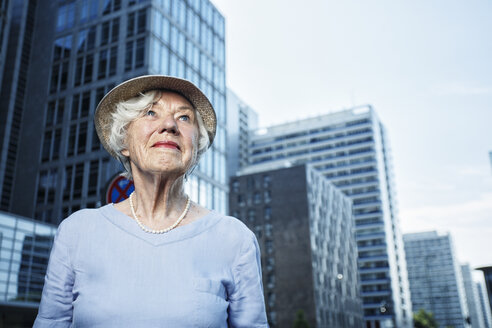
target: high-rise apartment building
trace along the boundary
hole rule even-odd
[[[483,315],[483,311],[481,309],[480,297],[479,296],[476,284],[473,278],[473,274],[471,269],[468,264],[461,264],[461,271],[463,279],[464,288],[469,315],[472,328],[487,328]]]
[[[470,327],[468,323],[469,316],[461,271],[456,258],[450,234],[439,234],[434,231],[428,232],[405,234],[403,237],[405,248],[412,306],[415,313],[421,309],[432,312],[439,325],[443,327],[451,326],[456,328],[463,327]]]
[[[254,174],[232,177],[230,184],[230,210],[233,216],[240,218],[256,235],[261,249],[265,301],[270,327],[292,327],[298,311],[302,310],[310,326],[319,328],[338,327],[362,327],[364,322],[359,292],[356,243],[353,232],[354,224],[350,199],[338,190],[321,174],[311,167],[303,166],[261,172]]]
[[[227,150],[227,165],[228,177],[236,175],[240,169],[248,165],[249,161],[249,156],[248,152],[249,146],[249,136],[252,131],[258,127],[258,116],[256,112],[236,95],[232,90],[227,89]]]
[[[396,207],[391,158],[386,132],[371,105],[360,107],[258,130],[251,136],[250,149],[250,165],[242,170],[241,174],[246,174],[305,163],[310,163],[346,195],[352,199],[356,230],[356,239],[358,247],[358,263],[361,280],[364,314],[367,328],[384,327],[412,327],[412,315],[404,253]]]
[[[93,123],[93,113],[102,96],[118,83],[135,76],[149,74],[167,74],[189,79],[201,88],[215,106],[218,119],[217,134],[213,145],[204,155],[198,167],[189,179],[186,189],[192,199],[205,206],[225,213],[227,201],[226,152],[226,98],[225,75],[224,18],[208,0],[37,0],[32,43],[32,55],[29,59],[23,106],[22,135],[18,144],[20,150],[14,170],[15,180],[11,194],[10,211],[42,221],[56,223],[80,208],[100,206],[103,200],[105,187],[110,178],[122,170],[120,165],[103,150],[98,140]],[[11,0],[13,6],[22,1]]]

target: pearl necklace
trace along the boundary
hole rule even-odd
[[[131,193],[129,198],[132,214],[137,223],[141,229],[148,233],[159,234],[167,233],[168,232],[177,227],[181,221],[182,221],[188,212],[190,205],[191,202],[189,196],[187,196],[187,202],[184,210],[180,217],[179,217],[173,225],[167,228],[158,230],[152,229],[149,228],[144,225],[137,216],[134,207],[132,199],[133,193]]]

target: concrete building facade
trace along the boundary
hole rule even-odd
[[[364,325],[359,289],[357,267],[357,249],[353,232],[354,226],[350,199],[337,190],[331,183],[318,172],[308,165],[232,177],[230,184],[230,210],[233,216],[240,218],[257,235],[262,255],[263,281],[268,318],[271,327],[291,327],[299,310],[303,310],[310,326],[319,328],[338,327],[360,327]]]
[[[450,234],[440,234],[435,231],[418,233],[404,234],[403,238],[405,249],[413,310],[417,312],[421,309],[432,312],[439,325],[444,327],[451,326],[456,328],[463,327],[469,327],[469,315],[461,272],[454,250]]]
[[[258,130],[251,138],[250,147],[250,165],[242,170],[241,174],[246,174],[305,163],[309,163],[320,172],[352,200],[356,227],[356,237],[358,248],[358,261],[361,280],[364,314],[367,328],[386,327],[412,327],[412,314],[403,246],[397,213],[390,150],[385,129],[371,106],[362,106],[351,109]]]
[[[186,190],[194,201],[223,213],[227,211],[226,135],[225,40],[225,19],[208,0],[65,0],[55,1],[39,0],[24,2],[36,4],[33,23],[32,56],[28,57],[28,67],[23,104],[22,132],[16,145],[23,151],[18,153],[14,166],[9,211],[45,222],[58,223],[72,212],[84,207],[98,207],[103,203],[106,184],[116,174],[122,170],[121,166],[103,150],[97,138],[92,119],[95,108],[105,93],[120,82],[135,76],[149,74],[167,74],[189,79],[201,88],[215,106],[218,119],[217,134],[213,146],[204,155],[198,167],[189,179]],[[20,1],[12,0],[13,7]],[[2,92],[7,88],[4,82]]]

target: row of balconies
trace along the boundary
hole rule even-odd
[[[271,145],[273,147],[285,144],[288,139],[290,142],[297,141],[303,138],[310,137],[314,137],[323,135],[327,135],[345,130],[345,133],[335,135],[331,140],[346,138],[348,134],[350,136],[366,133],[366,131],[361,131],[361,133],[356,133],[357,130],[363,130],[363,128],[371,128],[372,126],[371,122],[366,122],[359,125],[354,125],[350,127],[343,127],[335,128],[325,127],[318,131],[310,130],[305,130],[301,132],[293,133],[286,136],[284,132],[278,137],[272,137],[262,138],[262,136],[252,136],[253,141],[252,144],[251,149],[255,149],[263,147],[267,145]]]
[[[320,149],[315,149],[311,147],[305,147],[302,149],[295,151],[292,149],[288,149],[281,152],[273,153],[269,153],[258,155],[251,154],[251,160],[253,164],[259,163],[267,161],[280,160],[288,160],[293,161],[297,159],[302,159],[309,155],[319,153],[327,154],[328,153],[337,153],[341,151],[348,151],[360,148],[366,146],[373,146],[375,141],[371,140],[372,141],[366,141],[356,144],[348,145],[344,145],[336,147],[332,147]],[[333,156],[324,159],[332,159],[346,157],[346,155],[351,155],[355,153],[349,153],[342,156],[338,154],[333,154]]]

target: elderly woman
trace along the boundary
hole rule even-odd
[[[152,75],[134,78],[117,86],[104,97],[96,109],[95,124],[100,140],[107,151],[121,162],[126,170],[126,176],[134,180],[135,190],[127,200],[117,204],[110,204],[97,209],[84,209],[73,214],[60,224],[54,243],[47,271],[40,308],[33,327],[267,327],[262,287],[259,248],[253,233],[238,220],[204,208],[190,200],[183,190],[185,176],[191,172],[201,156],[213,142],[216,128],[216,116],[211,104],[201,91],[189,81],[172,77]]]

